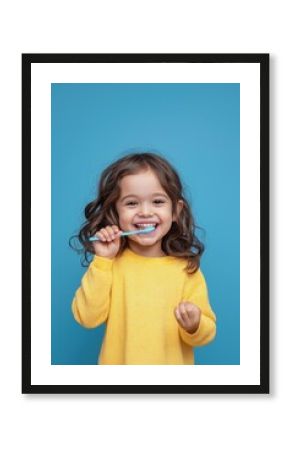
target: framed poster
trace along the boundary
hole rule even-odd
[[[269,393],[269,54],[22,54],[22,61],[22,219],[22,389],[23,393]]]

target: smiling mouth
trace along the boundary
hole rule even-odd
[[[154,227],[156,231],[156,227],[157,228],[159,224],[157,223],[151,222],[153,223],[143,223],[139,222],[141,223],[134,224],[134,227],[137,229],[145,229],[149,227]]]

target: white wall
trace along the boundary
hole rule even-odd
[[[43,2],[27,0],[2,3],[0,9],[1,70],[0,74],[1,138],[1,276],[2,281],[0,341],[1,345],[1,427],[0,442],[2,448],[41,449],[64,448],[75,449],[92,447],[111,448],[155,448],[160,445],[170,448],[212,447],[227,449],[254,448],[259,445],[264,449],[272,449],[279,437],[288,442],[289,360],[289,316],[288,263],[290,222],[287,216],[289,180],[289,47],[285,41],[289,36],[287,2],[256,2],[245,0],[239,4],[233,1],[145,1],[57,1]],[[271,246],[272,269],[271,290],[271,395],[176,395],[172,396],[112,395],[21,395],[21,199],[21,53],[28,53],[77,52],[104,53],[110,52],[131,53],[271,53],[271,199],[272,203],[271,220],[272,241]]]

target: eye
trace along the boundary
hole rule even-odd
[[[129,202],[128,202],[125,204],[129,206],[136,205],[137,202],[131,201]]]
[[[161,204],[165,203],[165,201],[161,199],[155,199],[153,203],[157,204]],[[134,206],[138,203],[135,201],[130,201],[126,203],[126,206]]]

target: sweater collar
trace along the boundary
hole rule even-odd
[[[166,255],[167,256],[153,257],[149,257],[138,254],[133,251],[128,247],[123,251],[124,256],[125,256],[130,259],[134,259],[135,262],[139,261],[143,263],[148,263],[146,262],[154,263],[158,263],[171,262],[175,260],[176,259],[174,256],[170,256]]]

